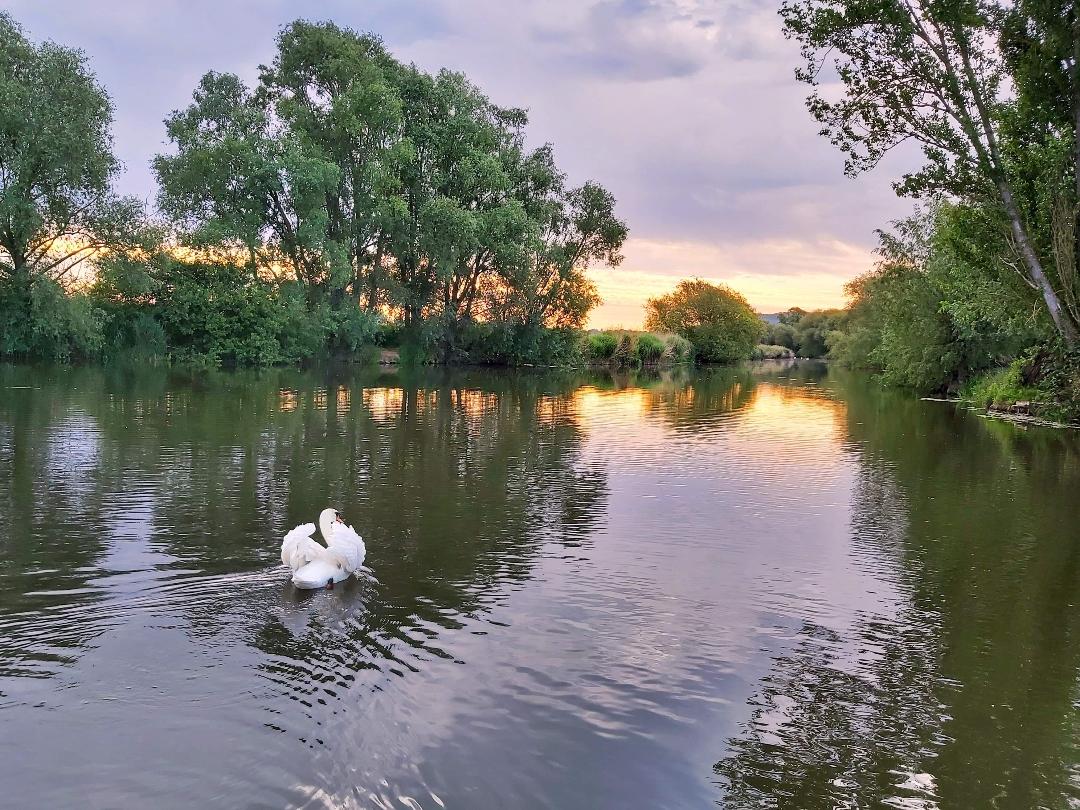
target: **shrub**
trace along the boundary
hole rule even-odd
[[[707,363],[729,363],[748,359],[754,347],[765,333],[767,328],[742,295],[724,285],[716,285],[698,279],[681,281],[672,293],[648,300],[646,326],[650,330],[675,332],[693,343],[697,359]]]
[[[25,288],[8,279],[0,283],[0,355],[24,355],[62,361],[90,359],[99,356],[104,344],[105,313],[84,293],[67,294],[59,284],[45,277],[37,277]]]
[[[361,308],[353,301],[349,299],[340,309],[328,310],[326,317],[329,324],[329,347],[331,352],[339,354],[356,354],[368,347],[374,346],[379,335],[382,319],[379,313]]]
[[[969,400],[979,406],[989,408],[1003,408],[1020,401],[1039,400],[1039,390],[1025,385],[1022,380],[1024,360],[1020,358],[1006,367],[982,374],[969,382],[962,391],[962,398]]]
[[[618,338],[612,334],[607,332],[589,333],[586,339],[586,345],[585,352],[588,359],[593,360],[607,360],[613,357],[618,346]]]
[[[664,340],[665,346],[663,360],[675,363],[683,363],[692,361],[694,349],[692,344],[684,338],[675,334],[668,334]]]
[[[632,350],[632,341],[631,336],[627,333],[623,333],[618,339],[616,348],[612,356],[612,361],[617,365],[622,366],[629,365],[637,360]]]
[[[144,360],[163,357],[167,349],[165,332],[149,307],[136,305],[102,301],[101,305],[105,314],[104,339],[104,354],[109,359],[115,359],[123,356],[129,359],[138,358]]]
[[[791,348],[781,345],[758,344],[752,352],[751,359],[756,360],[783,359],[789,359],[794,357],[794,353]]]
[[[650,333],[644,333],[639,335],[634,350],[638,360],[643,363],[649,363],[658,361],[664,353],[665,347],[664,343],[654,335]]]

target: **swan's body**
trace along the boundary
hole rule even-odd
[[[343,580],[352,574],[362,570],[367,549],[360,535],[350,526],[343,523],[334,509],[326,509],[319,515],[319,529],[327,545],[323,546],[314,539],[315,525],[310,523],[300,525],[286,534],[282,542],[281,561],[293,571],[292,582],[297,588],[308,589],[321,588]]]

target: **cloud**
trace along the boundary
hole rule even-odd
[[[533,39],[549,48],[548,61],[566,71],[591,74],[607,80],[644,81],[678,78],[695,74],[704,67],[717,36],[713,21],[699,17],[696,12],[682,9],[678,3],[655,0],[605,0],[588,7],[582,19],[553,28],[542,25],[534,30]]]

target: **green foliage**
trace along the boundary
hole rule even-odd
[[[0,355],[35,357],[61,361],[90,359],[97,356],[104,342],[104,314],[86,294],[69,295],[54,281],[42,275],[30,281],[28,288],[9,279],[0,279]]]
[[[328,346],[331,353],[346,355],[361,353],[367,347],[374,346],[381,329],[382,319],[379,313],[354,306],[345,306],[338,309],[324,308],[328,338]]]
[[[596,364],[613,365],[619,367],[632,367],[645,364],[650,365],[662,364],[666,365],[686,362],[693,359],[693,347],[684,339],[672,333],[663,334],[626,330],[615,330],[603,332],[591,332],[585,335],[581,343],[581,353],[586,361]]]
[[[616,347],[612,355],[612,362],[618,366],[627,366],[633,364],[636,360],[635,354],[633,350],[633,340],[629,333],[622,333],[619,337]]]
[[[1031,289],[1017,282],[1016,274],[1006,263],[1007,249],[1000,231],[1000,220],[978,207],[943,204],[898,224],[894,234],[882,234],[881,261],[877,268],[849,283],[847,290],[851,303],[847,321],[825,335],[831,356],[854,367],[876,369],[886,382],[926,392],[956,389],[973,375],[1000,365],[1026,348],[1047,340],[1052,333],[1045,315],[1024,306]]]
[[[1080,345],[1080,131],[1080,75],[1076,8],[1039,0],[913,3],[902,0],[785,0],[781,8],[786,34],[799,41],[806,64],[796,75],[812,88],[807,104],[826,136],[845,153],[847,174],[855,175],[875,167],[892,150],[905,142],[920,145],[926,161],[919,170],[905,174],[896,185],[899,192],[918,196],[945,192],[997,216],[1011,242],[999,257],[1008,260],[1057,336],[1068,346]],[[824,86],[819,79],[823,74],[836,77]]]
[[[795,329],[792,325],[781,320],[778,324],[767,323],[763,343],[769,345],[776,345],[785,347],[794,351],[798,345],[796,337]],[[786,316],[782,313],[779,318],[783,319]]]
[[[281,312],[269,287],[261,283],[245,283],[242,269],[231,265],[202,265],[167,262],[161,275],[161,301],[157,315],[167,337],[168,353],[174,359],[184,362],[203,362],[215,365],[261,365],[279,362],[283,359],[278,334]]]
[[[110,182],[120,169],[111,144],[112,104],[88,67],[82,52],[52,43],[32,44],[9,15],[0,11],[0,280],[9,279],[26,294],[51,297],[56,289],[30,282],[42,276],[60,282],[100,248],[121,249],[132,245],[142,212],[136,200],[119,198],[111,192]],[[60,321],[38,320],[33,328],[44,329],[34,345],[58,347],[62,342]],[[61,320],[72,323],[92,316],[71,312]],[[42,309],[54,305],[42,302]]]
[[[638,360],[642,363],[654,363],[660,360],[665,350],[665,345],[660,339],[653,335],[648,333],[643,333],[638,338],[634,348],[634,352]]]
[[[150,308],[134,305],[118,305],[110,301],[103,301],[94,296],[95,303],[100,307],[104,317],[103,341],[99,358],[108,360],[121,358],[151,362],[165,357],[167,350],[167,338],[164,330]]]
[[[587,335],[585,351],[586,355],[590,360],[599,361],[608,360],[613,357],[619,342],[618,338],[613,334],[606,332],[595,332]]]
[[[410,331],[426,325],[410,338],[410,354],[442,360],[466,359],[471,355],[535,358],[541,344],[562,345],[544,329],[580,328],[599,299],[584,270],[592,263],[618,265],[627,227],[614,215],[615,197],[594,182],[572,189],[555,165],[551,147],[525,148],[525,111],[495,105],[463,75],[445,70],[433,75],[394,60],[377,38],[325,23],[295,22],[280,31],[274,62],[261,70],[258,87],[250,89],[236,76],[207,73],[195,91],[191,106],[170,116],[166,129],[176,151],[154,160],[162,191],[158,202],[187,242],[240,249],[253,266],[278,265],[308,288],[309,301],[327,302],[355,323],[354,302],[373,312],[381,305],[401,314]],[[340,346],[368,333],[359,323],[335,343]],[[477,338],[476,321],[505,325]]]
[[[756,360],[790,359],[796,356],[790,347],[780,345],[759,344],[755,346],[751,355],[751,359]]]
[[[673,292],[661,297],[649,299],[647,306],[646,328],[655,331],[669,331],[680,335],[693,345],[697,359],[707,363],[730,363],[748,359],[760,339],[765,333],[765,325],[742,296],[724,285],[714,285],[702,280],[687,280],[680,283]]]
[[[960,392],[961,398],[969,400],[982,407],[991,408],[1005,408],[1017,402],[1038,400],[1041,394],[1036,388],[1023,385],[1023,359],[1017,359],[1008,366],[985,373],[972,379]]]
[[[684,338],[675,334],[667,334],[663,336],[664,348],[663,360],[675,363],[685,363],[693,361],[694,356],[694,349],[692,344]]]
[[[29,43],[8,14],[0,15],[0,353],[76,359],[135,355],[208,365],[262,365],[330,356],[363,358],[391,340],[412,360],[539,364],[579,362],[581,353],[580,328],[599,299],[585,271],[592,264],[618,265],[628,229],[615,213],[615,197],[594,182],[572,189],[556,166],[552,147],[526,148],[524,110],[496,106],[463,75],[445,70],[433,75],[394,59],[378,38],[326,23],[293,22],[278,33],[276,55],[251,88],[235,75],[209,72],[198,82],[189,105],[166,119],[170,150],[153,161],[159,184],[158,206],[172,231],[165,233],[146,227],[138,203],[116,197],[109,186],[119,167],[110,150],[111,103],[77,50]],[[72,268],[93,254],[97,275],[88,294],[65,289]],[[77,245],[67,256],[51,250],[59,237]]]
[[[1044,406],[1042,413],[1051,418],[1080,425],[1080,351],[1063,349],[1060,345],[1052,345],[1030,358],[1024,369],[1026,384],[1036,384],[1041,393],[1039,398]]]
[[[847,311],[838,309],[807,311],[797,307],[779,314],[779,324],[767,324],[763,344],[768,345],[786,347],[799,357],[817,358],[824,357],[829,353],[829,335],[843,328],[847,318]]]

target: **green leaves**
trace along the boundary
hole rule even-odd
[[[462,74],[444,70],[432,76],[393,60],[378,38],[328,24],[297,21],[280,32],[274,62],[261,68],[258,86],[249,90],[236,76],[207,73],[194,93],[191,106],[169,117],[166,128],[176,151],[154,161],[161,186],[160,206],[190,243],[244,248],[257,266],[276,265],[308,286],[310,301],[327,300],[335,308],[360,305],[398,309],[409,323],[430,316],[443,323],[442,354],[452,354],[461,325],[474,319],[503,320],[531,328],[580,325],[598,298],[583,272],[590,263],[618,264],[627,226],[614,216],[614,197],[593,182],[569,191],[555,166],[550,145],[528,152],[524,143],[525,112],[496,106]]]
[[[700,279],[681,281],[672,293],[648,300],[645,327],[651,331],[674,332],[693,344],[698,360],[709,363],[730,363],[748,359],[753,349],[765,333],[765,326],[763,322],[740,294],[722,284],[712,284]]]
[[[48,42],[37,45],[30,43],[10,16],[0,11],[0,278],[9,277],[25,288],[34,277],[43,276],[62,282],[79,265],[102,250],[131,248],[131,238],[143,210],[135,200],[116,197],[109,185],[120,167],[111,150],[112,104],[90,71],[81,52]]]
[[[926,161],[921,169],[906,173],[894,184],[899,193],[917,196],[947,193],[969,202],[998,207],[1014,241],[1018,271],[1038,294],[1057,332],[1068,345],[1080,343],[1080,281],[1076,273],[1080,247],[1080,17],[1076,4],[1031,0],[1011,4],[997,0],[789,0],[780,7],[787,35],[799,41],[806,64],[796,75],[812,87],[806,106],[822,126],[821,132],[845,153],[847,173],[853,175],[874,168],[890,151],[909,142],[920,147]],[[1068,142],[1075,148],[1067,160],[1036,166],[1055,143]],[[1064,211],[1056,226],[1047,210]],[[1072,178],[1071,187],[1063,188],[1062,178]]]

